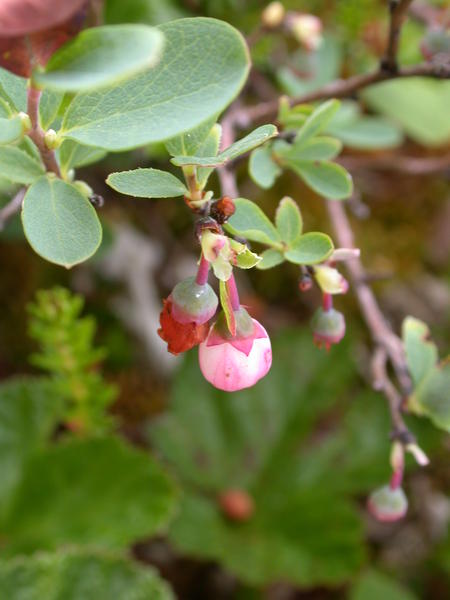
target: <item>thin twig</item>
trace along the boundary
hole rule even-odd
[[[446,154],[438,156],[415,157],[388,153],[380,155],[374,154],[352,156],[346,155],[336,161],[350,171],[354,171],[363,168],[376,169],[399,172],[414,176],[422,176],[442,172],[450,169],[450,154]]]
[[[425,63],[392,71],[379,69],[366,74],[356,75],[347,79],[334,81],[312,92],[289,99],[289,105],[292,107],[297,105],[325,99],[348,97],[360,90],[373,84],[392,79],[414,77],[418,76],[442,79],[450,79],[450,62],[442,64]],[[275,117],[278,111],[279,103],[279,98],[250,107],[237,109],[234,113],[234,120],[240,127],[246,127],[255,122]]]
[[[413,0],[389,0],[390,17],[389,24],[389,32],[388,41],[385,54],[381,62],[380,67],[381,71],[386,71],[390,73],[397,73],[398,69],[397,58],[400,36],[402,26],[407,16],[408,10]]]
[[[31,121],[32,128],[28,133],[29,136],[38,148],[41,158],[47,171],[55,173],[59,178],[61,175],[60,170],[55,155],[54,151],[48,148],[45,142],[45,133],[40,125],[39,118],[39,104],[42,92],[31,86],[28,88],[27,99],[27,111]]]
[[[0,230],[2,230],[9,219],[17,213],[21,209],[24,197],[26,192],[26,188],[21,188],[13,198],[5,206],[0,209]]]

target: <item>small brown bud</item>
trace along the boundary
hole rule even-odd
[[[220,224],[224,223],[233,215],[235,211],[235,207],[234,202],[230,197],[224,195],[224,197],[212,203],[210,210],[210,216],[216,220]]]
[[[250,495],[245,490],[231,489],[221,494],[218,499],[219,505],[223,512],[230,520],[244,522],[250,519],[254,512],[254,502]]]

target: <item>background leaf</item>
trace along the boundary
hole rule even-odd
[[[33,249],[41,256],[47,260],[68,268],[87,259],[94,254],[100,245],[102,234],[101,226],[96,213],[91,203],[78,190],[75,186],[54,177],[42,177],[29,188],[24,199],[22,211],[22,221],[26,237]]]
[[[35,71],[32,76],[33,81],[39,86],[52,88],[59,91],[70,92],[84,91],[110,85],[155,65],[161,57],[164,39],[162,34],[157,29],[142,25],[116,25],[90,28],[83,31],[53,54],[43,71]]]
[[[20,552],[28,553],[38,549],[52,549],[69,544],[83,544],[98,548],[123,548],[135,541],[149,536],[164,528],[172,513],[174,500],[174,492],[171,484],[160,467],[147,455],[115,439],[107,438],[68,441],[38,453],[28,462],[23,478],[15,493],[11,507],[1,525],[1,530],[5,540],[4,551],[9,554]]]
[[[249,65],[248,53],[242,36],[232,27],[226,23],[206,18],[194,18],[175,21],[159,26],[166,39],[163,55],[159,63],[151,72],[141,75],[122,85],[109,90],[77,96],[70,105],[64,119],[62,134],[86,145],[92,145],[110,150],[123,150],[166,139],[190,130],[217,115],[230,103],[240,90],[247,76]]]
[[[386,575],[376,571],[370,571],[365,573],[360,577],[350,594],[349,600],[379,600],[382,598],[385,600],[415,600],[417,597],[410,592],[394,579]]]
[[[347,198],[351,195],[353,187],[351,175],[341,166],[327,161],[317,161],[313,162],[301,161],[296,162],[289,160],[285,164],[302,178],[305,183],[317,193],[326,198],[336,200],[341,200]]]
[[[295,145],[299,147],[324,129],[338,109],[340,105],[340,101],[332,99],[334,100],[329,100],[319,105],[307,119],[297,134],[295,140]]]
[[[272,149],[270,145],[264,146],[266,147],[256,149],[251,153],[249,161],[249,172],[250,176],[256,184],[265,189],[272,187],[276,179],[282,172],[281,168],[277,164],[272,158]]]
[[[185,195],[188,191],[184,184],[176,177],[168,172],[150,168],[140,168],[135,170],[119,172],[110,174],[105,182],[118,192],[132,196],[148,198],[164,198],[175,197]]]
[[[133,600],[173,600],[174,597],[168,585],[159,578],[155,571],[146,566],[145,568],[123,557],[107,554],[71,550],[56,554],[40,553],[30,557],[20,557],[7,561],[0,561],[0,589],[5,596],[12,599],[44,600],[111,600],[111,598]]]

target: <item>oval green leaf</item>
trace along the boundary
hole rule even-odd
[[[288,152],[284,152],[281,154],[282,158],[291,159],[295,161],[300,160],[306,160],[310,161],[319,160],[329,160],[335,158],[340,152],[342,148],[342,143],[337,139],[324,136],[318,136],[307,141],[306,143],[299,146],[293,144]]]
[[[281,174],[282,170],[272,158],[272,145],[270,144],[262,148],[259,148],[253,151],[250,157],[249,164],[249,175],[257,185],[264,189],[268,189],[273,186],[277,177]]]
[[[27,153],[15,147],[4,146],[6,147],[0,147],[0,176],[14,183],[31,184],[38,178],[44,174],[44,170],[42,166]]]
[[[114,173],[110,174],[106,181],[108,185],[120,193],[136,197],[151,198],[164,198],[175,197],[185,195],[188,191],[184,184],[176,177],[170,173],[152,168],[141,168],[134,170]]]
[[[295,144],[300,147],[303,144],[323,130],[340,107],[340,101],[333,99],[325,102],[317,107],[312,114],[308,117],[303,125],[300,129],[295,139]]]
[[[217,167],[225,164],[230,161],[240,156],[261,145],[271,138],[278,134],[277,128],[273,125],[265,125],[258,128],[240,140],[234,143],[216,156],[203,157],[199,156],[177,156],[171,159],[172,163],[178,166],[185,166],[190,165],[208,167]]]
[[[33,82],[39,86],[51,88],[58,91],[71,92],[84,91],[111,85],[123,79],[155,65],[161,56],[164,38],[159,30],[143,25],[113,25],[87,29],[83,31],[75,38],[53,54],[44,71],[37,71],[33,73]]]
[[[243,86],[249,70],[248,50],[240,33],[227,23],[207,18],[189,18],[175,21],[161,25],[159,29],[165,36],[165,47],[161,60],[151,72],[139,75],[121,86],[99,92],[77,96],[71,104],[65,116],[62,134],[86,145],[92,145],[111,150],[125,150],[153,142],[165,140],[189,130],[219,114],[234,98]]]
[[[257,205],[251,201],[243,198],[239,198],[235,200],[235,206],[236,210],[234,214],[225,225],[225,229],[232,234],[254,241],[270,245],[276,244],[280,244],[281,240],[279,233],[269,219]]]
[[[22,137],[23,133],[22,121],[18,115],[14,117],[9,119],[4,118],[0,118],[0,145],[10,144],[18,140]]]
[[[313,162],[305,161],[296,161],[288,160],[285,164],[299,175],[304,182],[319,195],[332,200],[342,200],[347,198],[352,194],[353,186],[351,175],[341,166],[327,161],[317,161]]]
[[[82,262],[92,256],[99,247],[102,236],[102,229],[95,210],[89,200],[82,195],[75,186],[56,178],[42,177],[29,188],[24,199],[22,211],[22,221],[25,234],[30,244],[39,255],[49,261],[69,268],[78,263]]]
[[[291,197],[284,197],[280,202],[276,211],[275,223],[282,240],[288,244],[292,243],[302,234],[303,223],[301,214],[297,204]]]
[[[324,261],[330,256],[334,248],[333,242],[329,236],[320,232],[309,232],[299,237],[289,248],[285,253],[285,258],[294,264],[311,265],[316,264]]]
[[[282,252],[274,248],[269,248],[261,253],[262,260],[255,267],[261,270],[266,270],[274,267],[284,262],[284,256]]]

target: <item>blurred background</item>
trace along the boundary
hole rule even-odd
[[[106,201],[99,211],[105,236],[98,254],[70,272],[41,260],[24,242],[18,216],[0,233],[0,371],[3,381],[15,375],[39,375],[53,367],[29,356],[45,352],[46,336],[60,337],[78,361],[83,350],[75,345],[84,335],[73,326],[77,319],[55,296],[41,297],[36,308],[36,292],[61,286],[85,299],[81,315],[96,319],[95,346],[105,350],[92,358],[103,377],[89,393],[116,397],[111,408],[120,435],[157,456],[176,482],[181,500],[168,533],[131,544],[130,551],[140,563],[156,566],[180,599],[314,599],[351,598],[355,600],[448,599],[450,595],[450,500],[449,437],[424,419],[408,418],[408,423],[431,458],[431,466],[420,470],[410,461],[405,486],[411,505],[406,519],[392,524],[378,524],[365,510],[366,495],[389,479],[389,415],[384,397],[370,390],[369,362],[372,345],[351,290],[336,300],[336,307],[346,314],[347,338],[328,354],[313,347],[309,321],[321,298],[316,291],[299,292],[299,269],[290,263],[269,271],[238,272],[242,301],[269,331],[275,348],[272,372],[253,389],[228,397],[202,380],[194,350],[184,357],[170,356],[157,333],[162,300],[179,280],[193,274],[198,253],[191,214],[180,200],[137,200],[114,193],[104,182],[109,172],[147,166],[169,169],[168,157],[163,145],[108,156],[76,172]],[[344,105],[360,114],[333,134],[345,143],[339,161],[352,173],[356,189],[347,207],[358,247],[381,307],[397,333],[406,314],[426,321],[443,356],[448,348],[450,325],[449,255],[450,245],[450,83],[416,78],[387,82],[367,89]],[[226,20],[240,30],[251,43],[253,69],[241,99],[245,104],[273,99],[281,92],[297,96],[333,80],[369,70],[378,63],[386,45],[387,3],[381,0],[324,0],[284,1],[286,9],[315,15],[322,20],[322,44],[310,51],[294,35],[260,30],[261,15],[266,3],[251,0],[105,0],[104,17],[107,23],[143,22],[151,25],[186,16],[208,16]],[[263,191],[249,178],[246,159],[237,166],[239,194],[258,203],[271,218],[281,197],[289,195],[299,202],[306,228],[333,234],[324,203],[292,173],[286,171],[271,190]],[[448,3],[438,1],[418,2],[403,29],[399,59],[404,66],[421,62],[426,54],[448,51]],[[255,516],[243,524],[227,517],[217,502],[217,494],[230,489],[249,489],[255,505]],[[53,319],[46,311],[53,301],[66,317]],[[9,188],[0,176],[0,198],[6,203]],[[25,511],[17,516],[32,528],[37,526]],[[41,548],[26,538],[18,550]],[[215,174],[210,181],[217,197],[221,192]]]

